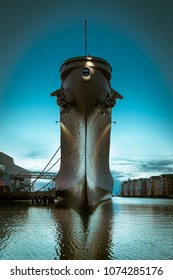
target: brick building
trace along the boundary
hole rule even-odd
[[[150,178],[146,178],[132,179],[134,180],[129,179],[126,181],[122,182],[121,187],[121,194],[122,196],[135,197],[173,197],[173,174],[163,174],[159,176],[151,176]]]

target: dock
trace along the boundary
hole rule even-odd
[[[43,205],[50,204],[54,203],[54,200],[56,196],[56,190],[54,189],[47,191],[43,191],[25,192],[0,192],[0,201],[7,201],[11,202],[20,201],[29,201],[33,204],[41,204]]]

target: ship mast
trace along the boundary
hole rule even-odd
[[[87,20],[85,20],[85,56],[87,56]]]
[[[88,126],[87,121],[87,102],[85,102],[85,116],[84,114],[85,118],[85,144],[84,142],[85,148],[85,174],[84,179],[85,177],[84,186],[84,197],[86,198],[84,207],[87,209],[89,205],[88,202],[87,185],[87,124]],[[85,20],[85,55],[87,58],[87,20]]]

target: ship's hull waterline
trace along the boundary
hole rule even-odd
[[[60,69],[61,73],[62,87],[50,95],[57,96],[57,102],[61,109],[60,115],[61,133],[61,160],[60,169],[56,178],[56,188],[59,194],[73,207],[79,211],[85,211],[92,210],[101,202],[111,198],[113,186],[113,179],[110,171],[109,164],[110,137],[111,125],[111,118],[112,108],[115,104],[116,98],[122,98],[122,96],[111,88],[110,82],[111,76],[111,67],[105,60],[94,57],[78,57],[66,60]]]

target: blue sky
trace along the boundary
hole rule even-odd
[[[84,21],[88,19],[88,54],[106,59],[111,65],[113,70],[112,77],[112,87],[124,96],[124,100],[118,100],[117,105],[113,110],[113,119],[117,124],[112,126],[110,164],[115,178],[119,180],[130,178],[146,177],[157,174],[173,172],[173,81],[172,77],[173,69],[173,36],[172,32],[173,20],[173,2],[168,0],[145,0],[122,0],[92,1],[24,0],[0,0],[0,32],[1,36],[0,59],[0,125],[1,129],[0,144],[0,151],[6,153],[14,158],[16,164],[31,170],[42,170],[60,144],[60,137],[59,124],[54,123],[59,119],[59,109],[54,98],[49,94],[60,87],[60,80],[59,69],[63,61],[71,57],[84,55]],[[57,171],[58,165],[53,170]]]

